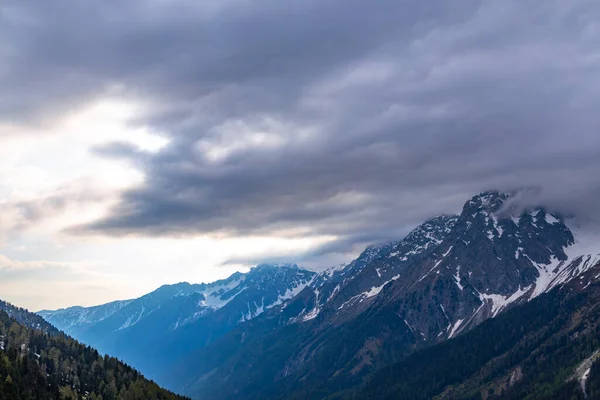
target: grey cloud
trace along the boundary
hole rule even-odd
[[[112,142],[105,144],[95,146],[89,150],[96,156],[109,158],[120,159],[128,161],[135,166],[141,166],[141,168],[150,156],[150,152],[142,150],[137,146],[131,143],[123,141],[119,142]]]
[[[0,253],[0,276],[3,282],[15,282],[27,279],[32,281],[65,280],[70,280],[75,281],[85,275],[84,271],[79,271],[76,266],[68,263],[53,262],[47,261],[15,261]]]
[[[54,217],[66,211],[68,207],[87,205],[100,202],[105,199],[105,195],[91,190],[87,192],[79,190],[82,188],[67,188],[71,190],[64,190],[54,194],[32,200],[22,201],[17,202],[11,205],[18,211],[20,218],[20,222],[17,229],[24,229],[48,218]]]
[[[13,237],[50,219],[55,218],[65,213],[70,209],[80,209],[101,203],[107,199],[107,193],[94,186],[94,181],[74,180],[57,187],[54,191],[43,196],[11,201],[3,201],[2,206],[2,212],[0,216],[0,247],[9,238]]]
[[[0,77],[9,94],[0,95],[0,119],[45,116],[103,94],[110,87],[118,87],[123,96],[145,100],[148,110],[131,124],[148,125],[169,136],[171,143],[155,154],[142,154],[119,143],[95,150],[96,154],[129,158],[145,171],[145,186],[126,191],[108,217],[72,232],[117,235],[189,235],[201,233],[233,235],[336,235],[341,239],[331,248],[314,250],[319,254],[344,251],[364,242],[398,238],[429,215],[457,212],[464,201],[477,191],[532,186],[541,188],[539,200],[570,212],[595,213],[600,171],[600,53],[600,5],[591,1],[385,1],[311,1],[288,4],[272,0],[249,3],[234,1],[198,5],[192,2],[79,3],[48,17],[53,1],[37,8],[19,3],[1,17],[0,36],[12,40],[8,45],[0,38],[0,49],[9,48],[8,72]],[[29,21],[27,32],[19,23],[19,15]]]

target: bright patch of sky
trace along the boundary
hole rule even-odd
[[[90,151],[93,147],[117,141],[129,142],[144,151],[155,152],[168,145],[168,140],[156,132],[128,123],[143,110],[142,105],[106,98],[56,120],[54,125],[44,128],[48,132],[29,132],[30,127],[18,127],[18,135],[0,136],[0,204],[4,210],[0,218],[0,292],[4,299],[35,310],[77,305],[90,305],[142,295],[163,284],[181,282],[208,282],[227,277],[233,272],[247,270],[250,265],[229,263],[230,259],[258,258],[274,254],[290,254],[307,250],[333,239],[328,237],[281,238],[264,236],[215,238],[203,236],[177,238],[161,237],[154,238],[132,237],[121,238],[78,236],[64,233],[69,227],[96,219],[105,214],[118,198],[121,191],[144,183],[144,175],[132,166],[114,159],[97,157]],[[270,143],[268,137],[257,134],[241,142],[224,145],[222,151],[213,143],[210,151],[217,159],[245,145]],[[23,211],[23,203],[36,203],[33,211]],[[28,222],[26,213],[38,213],[38,207],[40,216]],[[70,201],[65,206],[59,198],[66,194]]]

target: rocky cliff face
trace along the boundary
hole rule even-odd
[[[282,323],[304,322],[317,318],[322,319],[321,313],[329,315],[340,315],[348,312],[347,318],[352,318],[356,306],[377,295],[383,286],[396,279],[402,270],[431,249],[439,244],[451,230],[457,219],[455,216],[440,216],[427,221],[415,229],[401,241],[368,247],[358,258],[345,265],[331,268],[319,274],[298,296],[282,305],[279,311],[285,316]]]
[[[427,259],[418,264],[414,264],[407,273],[407,279],[389,286],[387,295],[380,301],[394,305],[396,311],[423,340],[438,340],[452,337],[511,306],[526,301],[576,276],[593,265],[594,254],[580,253],[573,234],[562,216],[550,213],[541,208],[527,210],[518,216],[512,215],[508,203],[510,195],[490,192],[475,197],[466,203],[462,213],[450,234]]]

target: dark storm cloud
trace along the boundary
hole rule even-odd
[[[340,240],[323,251],[341,251],[358,243],[397,238],[428,216],[457,210],[472,193],[489,188],[540,187],[540,200],[566,210],[593,214],[600,185],[600,50],[600,5],[593,1],[342,1],[337,0],[284,3],[279,1],[169,2],[155,1],[16,3],[0,8],[0,53],[8,62],[0,70],[0,120],[23,124],[47,120],[61,111],[110,93],[146,102],[147,113],[130,123],[150,126],[170,137],[170,144],[156,153],[144,153],[119,143],[94,150],[101,155],[130,159],[146,172],[145,186],[127,191],[107,218],[74,231],[118,235],[259,234],[340,236]]]

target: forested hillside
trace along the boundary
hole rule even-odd
[[[156,383],[147,380],[135,370],[112,357],[102,356],[95,350],[81,344],[56,330],[49,333],[26,326],[10,316],[4,311],[0,311],[0,399],[5,400],[30,399],[80,399],[99,400],[184,399],[161,388]],[[33,315],[21,309],[21,317]]]
[[[11,317],[24,326],[40,330],[52,335],[60,334],[60,332],[56,327],[49,323],[42,317],[36,314],[32,313],[25,309],[4,301],[0,299],[0,311],[6,312]]]

